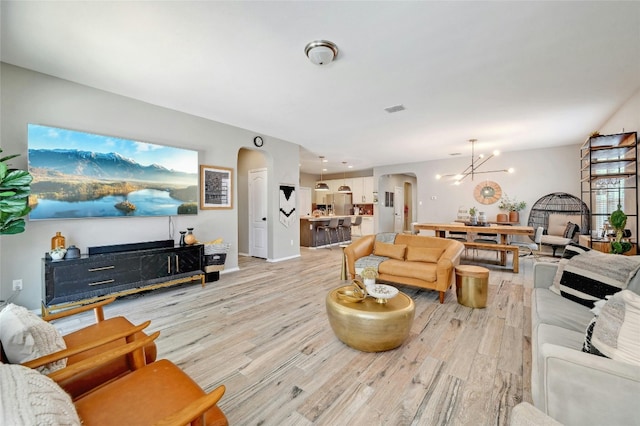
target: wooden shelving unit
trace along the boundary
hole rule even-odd
[[[620,205],[628,218],[626,227],[631,230],[631,240],[638,241],[638,172],[637,131],[610,135],[597,135],[589,137],[580,148],[581,168],[581,199],[589,208],[591,213],[590,222],[590,230],[600,230],[611,213]]]

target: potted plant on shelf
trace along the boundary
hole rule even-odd
[[[28,198],[30,193],[30,185],[32,181],[32,177],[27,171],[11,169],[8,164],[9,160],[18,156],[18,154],[2,157],[0,157],[0,235],[7,234],[16,234],[24,232],[25,228],[25,221],[23,217],[27,215],[31,209],[29,206]]]
[[[371,266],[367,266],[360,272],[360,276],[363,278],[365,286],[367,289],[371,287],[375,286],[376,281],[375,281],[378,276],[378,272],[376,268]]]
[[[526,206],[526,201],[517,201],[516,197],[511,198],[505,193],[500,200],[498,207],[500,210],[507,211],[509,216],[508,215],[509,222],[519,222],[519,211],[523,210]]]
[[[618,205],[618,209],[610,215],[609,222],[615,231],[615,240],[611,242],[611,253],[618,254],[622,254],[628,251],[632,248],[632,244],[627,241],[622,241],[627,220],[627,216],[621,209],[621,205]]]

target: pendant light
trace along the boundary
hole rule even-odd
[[[454,174],[436,175],[436,179],[440,179],[443,177],[454,177],[454,185],[459,185],[466,177],[470,176],[473,181],[476,174],[495,173],[502,172],[510,173],[514,172],[514,168],[484,171],[478,171],[478,168],[492,158],[499,155],[499,151],[495,151],[487,157],[481,154],[476,159],[475,152],[475,144],[478,139],[470,139],[472,156],[471,159],[471,163],[462,173]]]
[[[341,193],[350,193],[352,192],[351,188],[347,185],[346,184],[346,171],[347,170],[343,171],[343,185],[342,185],[338,188],[338,192]],[[346,162],[342,162],[342,164],[346,166],[347,163]]]
[[[321,168],[320,170],[321,172],[320,181],[316,183],[315,188],[316,191],[328,191],[329,187],[327,183],[323,182],[323,166],[322,164],[324,160],[324,156],[319,156],[321,164]]]

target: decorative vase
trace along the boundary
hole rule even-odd
[[[517,211],[510,211],[509,214],[509,221],[511,222],[518,223],[519,221],[519,212]]]
[[[187,233],[184,238],[184,243],[185,241],[186,245],[191,245],[196,243],[198,241],[193,233],[193,229],[195,228],[187,228]]]
[[[484,212],[479,212],[478,218],[478,222],[481,224],[485,224],[487,221],[487,220],[486,216]]]
[[[181,235],[180,234],[179,246],[186,246],[185,237],[186,231],[179,231]]]
[[[76,245],[70,245],[66,252],[66,256],[64,256],[68,259],[73,259],[80,258],[81,256],[80,249],[75,246]]]
[[[66,243],[66,239],[65,238],[61,233],[62,232],[56,232],[55,236],[51,238],[51,250],[53,250],[57,248],[65,248]]]
[[[470,221],[471,225],[476,225],[478,223],[478,219],[477,215],[471,215],[470,217]]]
[[[500,213],[502,214],[497,214],[497,222],[507,222],[509,218],[508,214],[504,214]]]

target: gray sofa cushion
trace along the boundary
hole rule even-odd
[[[547,402],[545,397],[544,386],[544,376],[542,372],[544,359],[540,350],[543,344],[550,344],[577,350],[581,350],[584,339],[584,332],[573,331],[558,326],[546,324],[540,324],[532,335],[532,384],[531,382],[532,397],[535,406],[540,408],[545,412]],[[556,295],[552,295],[556,298],[561,299]]]
[[[547,324],[561,327],[582,333],[583,338],[587,326],[594,315],[589,308],[557,295],[552,292],[548,289],[540,288],[536,288],[532,293],[532,327],[534,331],[539,324]]]

